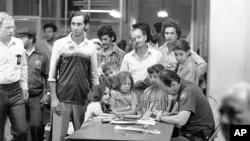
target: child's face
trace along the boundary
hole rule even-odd
[[[130,91],[131,85],[131,81],[127,76],[126,80],[125,80],[121,83],[120,90],[124,93],[126,93]]]
[[[105,93],[102,97],[101,99],[101,103],[106,104],[108,104],[110,99],[109,88],[106,88]]]
[[[150,82],[152,85],[156,84],[157,79],[158,77],[158,73],[154,72],[155,73],[149,74],[149,78]]]
[[[109,69],[107,69],[104,73],[105,77],[106,75],[107,77],[112,75],[112,71]]]
[[[182,64],[186,61],[187,57],[188,59],[189,51],[188,52],[181,50],[174,50],[175,56],[177,61],[181,64]]]

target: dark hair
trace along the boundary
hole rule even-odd
[[[152,66],[147,69],[147,71],[149,74],[158,73],[165,68],[164,67],[162,64],[156,64]]]
[[[140,29],[141,30],[143,34],[147,36],[147,38],[146,42],[152,41],[152,38],[150,30],[151,32],[150,27],[147,23],[140,22],[142,23],[137,23],[132,25],[132,28],[135,29]]]
[[[85,25],[90,23],[90,16],[88,14],[78,11],[72,11],[74,12],[70,13],[69,18],[69,22],[71,23],[72,18],[78,16],[83,16],[84,17],[84,21],[83,21]]]
[[[111,70],[109,65],[105,65],[107,64],[103,65],[102,68],[101,66],[102,70],[103,73],[107,71],[107,70]]]
[[[118,73],[116,77],[115,76],[116,81],[115,79],[115,84],[114,88],[115,90],[119,90],[121,85],[124,80],[125,82],[128,77],[131,81],[131,86],[130,90],[133,90],[134,88],[134,83],[131,73],[126,71],[121,71],[123,72]]]
[[[32,43],[34,43],[32,44],[36,43],[36,35],[27,35],[29,39],[33,39]]]
[[[182,39],[177,40],[174,44],[174,46],[173,50],[181,50],[187,52],[190,50],[190,46],[189,46],[188,42]]]
[[[111,26],[112,25],[102,25],[98,28],[97,35],[99,38],[100,40],[102,36],[107,35],[111,38],[113,38],[112,42],[115,42],[117,40],[116,35]]]
[[[176,82],[180,83],[180,78],[177,73],[176,73],[172,71],[167,69],[162,69],[164,70],[161,70],[159,74],[159,78],[166,86],[171,87],[171,85],[172,81],[176,81]]]
[[[164,38],[164,33],[166,28],[168,27],[172,27],[176,29],[177,36],[178,38],[176,39],[179,39],[180,38],[182,33],[181,28],[180,22],[179,21],[175,19],[170,18],[166,20],[162,23],[162,30],[161,31]]]
[[[53,32],[57,32],[57,26],[53,23],[46,23],[43,27],[44,32],[46,28],[52,28],[53,30]]]
[[[154,24],[153,27],[154,27],[156,32],[159,33],[161,33],[162,23],[163,22],[158,22]]]
[[[105,95],[105,92],[107,87],[104,85],[95,85],[91,90],[88,95],[88,101],[90,102],[94,101],[95,102],[100,101],[103,95]]]

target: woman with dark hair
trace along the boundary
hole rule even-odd
[[[178,62],[176,70],[177,73],[181,78],[194,83],[197,85],[198,85],[199,81],[199,76],[198,69],[193,58],[190,53],[190,47],[188,44],[188,42],[182,39],[180,39],[176,41],[173,46],[174,46],[174,52],[176,59]]]
[[[108,117],[112,118],[116,116],[112,114],[109,114],[110,110],[109,108],[110,92],[109,88],[104,85],[97,85],[93,87],[88,96],[88,99],[89,103],[87,107],[87,109],[85,113],[85,117],[84,122],[85,123],[91,119],[96,116],[104,117]]]

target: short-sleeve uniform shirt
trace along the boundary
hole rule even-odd
[[[209,129],[213,130],[215,129],[215,125],[213,116],[211,108],[207,99],[200,88],[194,84],[188,81],[182,80],[181,81],[181,87],[179,93],[180,94],[179,101],[179,111],[187,111],[191,112],[190,118],[188,120],[186,124],[182,127],[182,131],[186,133],[193,133],[198,131],[202,129]]]

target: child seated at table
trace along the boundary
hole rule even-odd
[[[136,109],[138,105],[137,98],[134,92],[133,93],[134,82],[131,74],[128,72],[123,71],[123,72],[118,73],[116,77],[115,87],[114,90],[111,91],[111,95],[110,104],[112,112],[118,115],[132,115],[136,114]]]
[[[159,112],[162,112],[163,114],[167,114],[171,112],[177,112],[178,105],[174,97],[170,95],[167,95],[164,91],[160,90],[156,83],[157,82],[158,74],[160,71],[164,69],[164,66],[160,64],[155,64],[147,69],[148,75],[149,81],[150,79],[151,86],[147,88],[144,92],[142,96],[143,99],[141,103],[138,108],[137,114],[139,115],[143,115],[147,112],[145,111],[149,111],[153,113],[153,115],[155,115]]]
[[[190,53],[190,47],[188,44],[188,42],[182,39],[178,40],[174,43],[174,52],[176,59],[178,62],[177,69],[176,67],[176,72],[181,78],[194,83],[198,85],[199,81],[200,74],[199,74],[197,65],[196,65],[194,60],[191,54]]]
[[[89,103],[87,107],[87,109],[85,113],[85,117],[84,122],[85,123],[96,116],[104,117],[108,117],[113,118],[116,116],[113,114],[108,113],[110,112],[109,104],[110,96],[109,91],[110,93],[110,91],[108,87],[104,85],[97,85],[92,88],[92,89],[89,93],[88,97]]]

